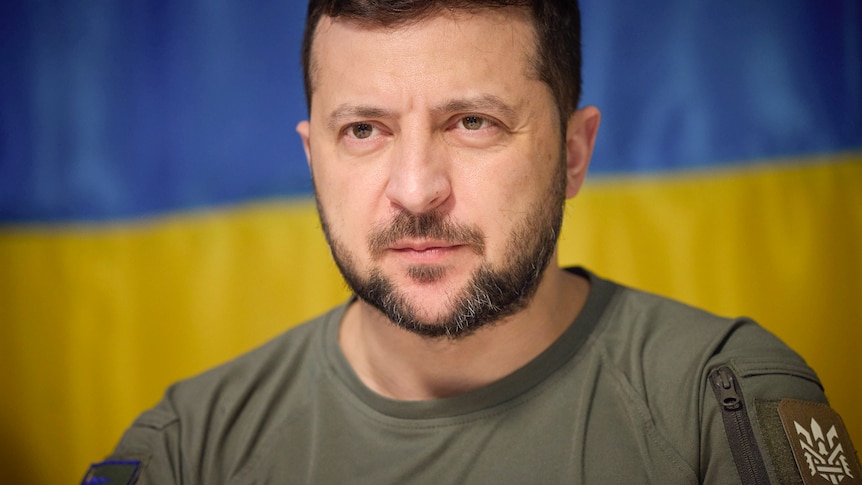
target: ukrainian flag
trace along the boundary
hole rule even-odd
[[[90,463],[106,455],[135,416],[158,400],[166,385],[228,359],[343,300],[348,295],[330,259],[315,213],[309,176],[294,125],[305,116],[298,57],[305,5],[297,1],[225,2],[68,2],[3,2],[0,11],[0,359],[4,396],[0,401],[0,483],[77,483]],[[798,350],[819,373],[831,401],[857,441],[862,440],[862,360],[862,192],[862,6],[858,0],[727,2],[583,0],[585,73],[584,101],[604,111],[599,141],[585,191],[569,204],[561,245],[562,263],[586,265],[601,275],[728,315],[751,315]]]

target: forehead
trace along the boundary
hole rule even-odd
[[[315,29],[311,47],[309,73],[312,94],[334,76],[363,76],[362,71],[375,70],[402,70],[391,74],[408,76],[421,72],[425,75],[435,76],[446,71],[458,70],[460,75],[476,77],[480,74],[494,74],[477,66],[476,61],[489,61],[497,64],[496,74],[500,76],[517,76],[538,80],[536,72],[536,39],[532,17],[526,9],[510,7],[472,11],[441,11],[391,26],[348,18],[323,16]],[[356,78],[355,82],[369,82],[369,77]]]

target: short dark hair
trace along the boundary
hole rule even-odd
[[[311,108],[313,66],[311,56],[312,43],[319,21],[324,15],[384,27],[392,27],[427,18],[442,11],[474,11],[510,7],[523,8],[531,13],[537,41],[536,54],[532,67],[540,79],[549,86],[556,101],[563,127],[571,114],[577,110],[581,91],[581,68],[580,15],[577,0],[310,0],[306,20],[301,56],[307,105]]]

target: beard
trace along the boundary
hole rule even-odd
[[[524,309],[535,294],[555,250],[564,212],[566,183],[564,151],[554,177],[545,192],[546,197],[535,202],[522,216],[510,233],[503,253],[510,259],[496,267],[486,260],[471,275],[466,285],[450,297],[445,313],[433,319],[422,319],[420,309],[377,267],[372,266],[365,276],[361,274],[350,251],[333,235],[321,202],[315,189],[316,200],[323,231],[336,264],[347,284],[356,296],[376,308],[398,327],[426,338],[445,338],[456,340],[470,335],[480,328],[497,322]],[[482,257],[485,253],[484,236],[478,228],[457,223],[439,212],[413,214],[402,210],[387,224],[373,229],[367,240],[372,263],[379,261],[390,244],[402,239],[432,239],[466,246]],[[430,283],[444,279],[447,269],[441,266],[415,265],[407,268],[408,277],[419,283]]]

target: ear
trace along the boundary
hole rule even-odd
[[[577,195],[585,178],[594,147],[600,121],[601,115],[598,109],[592,106],[588,106],[578,110],[570,116],[567,125],[566,135],[567,183],[566,197],[571,198]]]
[[[310,167],[311,156],[310,158],[310,147],[309,136],[310,126],[309,121],[305,120],[299,123],[296,127],[296,131],[301,138],[307,161]]]

